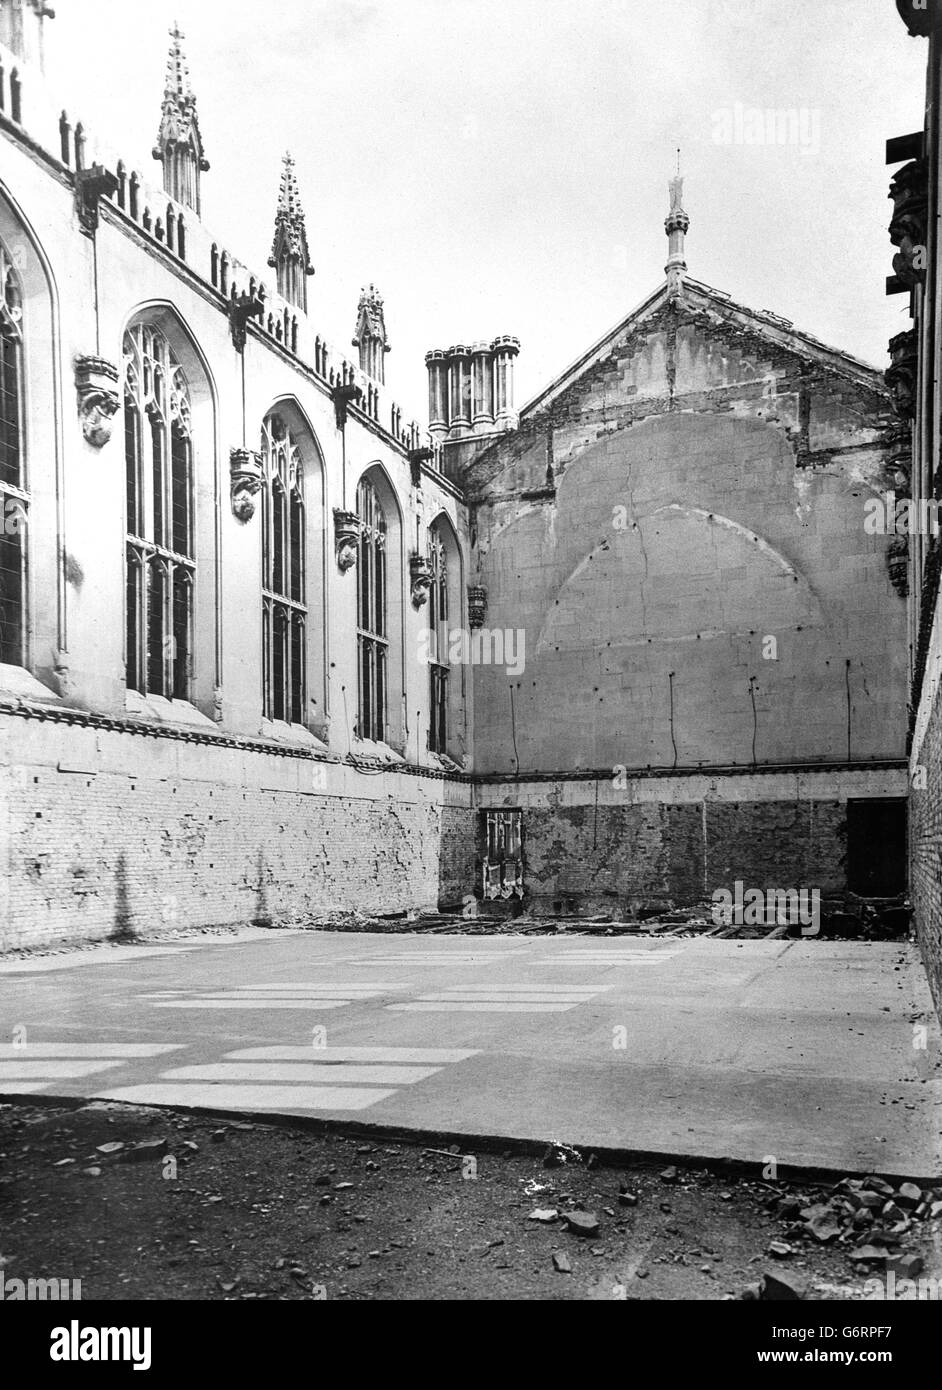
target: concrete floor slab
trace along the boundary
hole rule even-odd
[[[277,932],[163,947],[132,947],[0,964],[0,1035],[15,1042],[0,1051],[0,1094],[62,1095],[342,1119],[474,1137],[484,1135],[612,1149],[853,1172],[872,1170],[930,1178],[942,1175],[942,1042],[917,951],[910,944],[700,940],[633,941],[578,938],[436,938]]]

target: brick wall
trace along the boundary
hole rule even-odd
[[[462,840],[472,838],[468,786],[393,771],[367,775],[348,766],[265,751],[16,718],[0,718],[0,737],[8,763],[0,806],[0,869],[6,881],[0,919],[0,949],[68,938],[103,938],[124,932],[255,921],[287,922],[304,915],[357,908],[367,913],[437,908],[440,898],[459,901],[465,888]]]
[[[942,686],[936,685],[919,747],[914,751],[909,812],[910,842],[910,890],[915,912],[915,921],[920,945],[937,1009],[942,1017]]]
[[[639,909],[689,905],[706,900],[719,888],[733,889],[737,879],[749,888],[817,888],[824,897],[842,895],[847,887],[847,800],[903,796],[907,790],[904,767],[882,769],[656,777],[635,776],[616,786],[611,780],[552,782],[491,783],[475,789],[478,808],[520,806],[523,816],[526,903],[535,911],[631,914]]]

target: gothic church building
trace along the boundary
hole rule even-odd
[[[113,157],[56,101],[41,72],[48,9],[42,0],[1,0],[0,30],[0,948],[212,924],[286,922],[343,910],[390,914],[466,905],[475,897],[551,913],[624,915],[699,901],[734,881],[887,897],[903,890],[897,843],[905,832],[905,567],[897,538],[866,533],[863,504],[893,484],[899,430],[881,374],[768,313],[752,311],[687,276],[681,185],[674,183],[666,282],[517,415],[513,397],[514,336],[429,352],[429,426],[408,421],[385,387],[386,305],[372,284],[351,307],[352,353],[336,348],[319,326],[312,255],[293,161],[285,157],[267,267],[245,266],[201,219],[201,185],[211,170],[179,30],[173,32],[155,150],[157,178],[145,178],[139,151]]]

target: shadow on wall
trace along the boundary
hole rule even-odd
[[[115,870],[115,903],[114,928],[110,938],[115,941],[126,942],[134,940],[136,935],[133,925],[133,917],[129,899],[127,860],[123,851],[118,857]]]
[[[251,924],[258,927],[271,927],[273,923],[269,905],[268,888],[269,873],[263,850],[259,849],[257,863],[256,912]]]

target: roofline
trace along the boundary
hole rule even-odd
[[[650,307],[662,295],[666,294],[667,285],[666,281],[650,294],[625,316],[621,318],[615,326],[604,334],[585,352],[566,367],[540,392],[521,407],[518,413],[521,418],[535,407],[547,396],[551,394],[579,369],[586,365],[634,318]]]
[[[834,366],[865,376],[874,387],[884,390],[883,371],[843,350],[829,346],[814,336],[795,327],[790,321],[763,310],[756,310],[733,299],[730,294],[685,275],[684,288],[706,299],[718,301],[729,308],[761,323],[771,336],[779,335],[783,346],[788,346],[788,339],[797,339],[815,352],[834,359]],[[579,372],[599,359],[607,347],[631,322],[652,309],[660,299],[667,297],[668,284],[666,280],[581,355],[560,372],[544,389],[525,403],[518,412],[521,420],[568,387]]]

